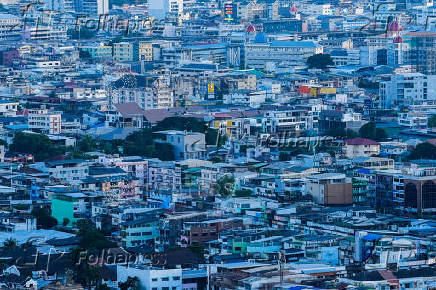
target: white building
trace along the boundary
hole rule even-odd
[[[109,1],[107,0],[97,0],[97,13],[100,15],[105,15],[109,13]]]
[[[87,177],[89,172],[89,167],[85,160],[75,159],[69,160],[63,160],[59,161],[47,162],[45,164],[48,169],[49,175],[51,180],[57,180],[64,183],[73,184],[79,184],[81,180]]]
[[[164,269],[154,268],[146,266],[140,265],[131,265],[125,266],[121,265],[117,265],[117,282],[125,282],[128,277],[138,277],[140,285],[140,289],[155,290],[182,290],[182,269]]]
[[[237,91],[223,96],[223,103],[225,104],[242,105],[247,105],[253,108],[259,108],[265,101],[267,96],[266,91],[257,91],[253,92],[243,91]]]
[[[352,158],[364,156],[369,157],[375,155],[379,155],[380,153],[380,144],[377,142],[369,139],[361,138],[354,138],[346,141],[343,150],[344,155],[348,158]]]
[[[143,110],[154,109],[169,108],[174,107],[174,94],[173,90],[169,85],[168,81],[163,77],[159,77],[154,81],[150,87],[146,86],[140,86],[131,88],[129,87],[124,87],[116,89],[111,91],[110,96],[112,104],[131,103],[135,103],[139,105]]]
[[[436,95],[428,92],[434,92],[436,88],[436,76],[429,76],[419,73],[409,72],[411,73],[402,73],[384,77],[380,83],[379,91],[380,99],[379,107],[383,109],[387,109],[403,107],[407,107],[411,105],[429,104],[436,101]]]
[[[124,170],[124,171],[132,174],[136,177],[138,178],[138,185],[143,186],[147,178],[148,172],[148,160],[146,160],[136,156],[127,156],[129,157],[124,157],[121,161],[115,162],[115,166],[119,167]]]
[[[19,105],[19,102],[6,100],[0,100],[0,115],[15,115]]]
[[[206,151],[205,134],[196,132],[192,132],[172,130],[165,131],[160,131],[155,133],[163,136],[163,141],[170,144],[174,146],[174,156],[176,160],[187,159],[200,159],[205,157]]]
[[[114,43],[113,54],[114,52],[113,59],[114,61],[119,62],[129,62],[135,60],[134,57],[134,45],[133,43],[125,42],[120,42],[118,43]]]
[[[405,113],[400,113],[398,117],[398,124],[403,127],[405,127],[411,129],[423,129],[427,128],[428,120],[427,114],[420,112],[409,112]]]
[[[0,13],[0,39],[9,39],[19,37],[21,33],[21,19],[15,15]]]
[[[305,66],[307,58],[315,54],[323,53],[323,48],[311,41],[274,41],[267,43],[266,41],[262,43],[249,43],[245,45],[245,67],[259,69],[263,70],[269,67],[278,65],[283,66],[288,66],[292,67],[299,66]]]
[[[182,16],[183,15],[184,7],[184,1],[182,0],[150,0],[152,1],[148,1],[148,11],[149,15],[153,17],[158,19],[162,19],[164,18],[166,14],[170,13],[178,16]]]
[[[58,111],[53,111],[43,108],[38,109],[30,109],[28,115],[28,125],[30,130],[39,130],[43,133],[54,134],[61,134],[61,125],[62,121],[61,116],[62,112]]]

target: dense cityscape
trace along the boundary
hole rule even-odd
[[[117,0],[0,0],[0,289],[242,290],[367,289],[385,290],[436,289],[436,8],[432,0]]]

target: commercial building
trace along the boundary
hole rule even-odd
[[[353,200],[353,193],[351,179],[347,178],[345,174],[335,173],[325,173],[323,174],[319,174],[313,175],[307,178],[308,182],[306,187],[307,191],[307,194],[311,195],[316,203],[324,205],[337,205],[352,204]]]
[[[324,52],[322,47],[311,41],[277,41],[267,42],[265,35],[262,39],[258,38],[254,43],[249,43],[245,44],[245,68],[253,68],[263,70],[268,69],[269,65],[284,65],[291,67],[305,66],[307,58],[315,54]]]
[[[45,108],[41,108],[39,109],[30,109],[28,113],[28,125],[30,130],[34,130],[39,131],[43,133],[54,134],[61,134],[61,129],[62,117],[61,119],[62,112],[50,110]]]

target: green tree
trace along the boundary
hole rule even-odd
[[[90,53],[89,52],[84,50],[80,50],[79,53],[79,57],[82,59],[90,59],[91,57]]]
[[[76,226],[79,231],[78,235],[80,238],[79,248],[86,250],[100,250],[114,247],[117,245],[112,242],[107,240],[103,233],[100,230],[96,229],[92,223],[86,219],[81,219],[76,222]]]
[[[92,261],[86,259],[85,257],[93,257],[94,260],[103,249],[108,249],[116,246],[116,243],[107,240],[103,233],[99,230],[87,219],[81,219],[76,222],[75,226],[78,230],[77,236],[80,238],[79,245],[72,251],[72,255],[74,263],[70,266],[74,269],[75,280],[88,288],[95,286],[99,287],[101,284],[101,267],[92,263]]]
[[[95,151],[97,148],[97,142],[94,138],[89,135],[86,135],[82,137],[77,144],[78,149],[83,152],[88,152]]]
[[[63,221],[63,225],[64,227],[68,225],[70,221],[68,218],[64,218]]]
[[[331,58],[330,54],[314,54],[307,59],[307,64],[309,67],[310,68],[325,69],[329,66],[335,65],[332,59]]]
[[[155,157],[163,161],[171,161],[175,160],[174,151],[174,146],[168,143],[162,143],[156,142],[155,145],[155,152],[154,157]]]
[[[375,140],[380,141],[385,140],[388,136],[386,132],[383,128],[376,128]]]
[[[135,290],[140,289],[140,285],[138,277],[133,277],[129,276],[125,282],[119,282],[118,285],[119,289],[122,290]]]
[[[48,229],[52,228],[57,225],[57,220],[51,216],[48,209],[44,208],[34,208],[31,213],[37,220],[37,227],[40,228],[44,229]]]
[[[149,129],[141,129],[143,130],[136,131],[127,136],[124,142],[123,141],[124,154],[129,155],[137,155],[141,156],[152,157],[155,155],[155,151],[154,144],[152,136],[152,131]]]
[[[253,191],[249,189],[239,189],[234,192],[234,196],[239,197],[251,197],[253,195]]]
[[[431,143],[425,142],[417,145],[410,153],[409,158],[410,160],[425,159],[436,159],[436,146],[432,145]]]
[[[378,141],[380,141],[386,138],[387,138],[387,134],[385,130],[381,128],[376,128],[376,123],[374,122],[368,122],[359,129],[359,134],[362,138],[366,138]]]
[[[436,127],[436,115],[432,115],[428,120],[428,126],[429,128],[433,128]]]
[[[229,196],[233,193],[234,189],[234,183],[235,181],[233,177],[228,175],[225,175],[223,176],[217,180],[217,182],[214,188],[215,193],[222,196]]]
[[[206,144],[215,146],[222,147],[228,139],[227,135],[219,132],[219,130],[214,128],[207,128],[206,133],[205,140],[206,138]]]
[[[18,245],[17,240],[16,240],[12,238],[8,238],[3,244],[3,247],[7,249],[14,249],[18,248]]]
[[[21,153],[29,153],[34,156],[36,161],[41,161],[47,159],[51,157],[60,155],[65,153],[65,148],[58,146],[54,145],[47,136],[43,134],[38,134],[20,132],[16,134],[10,147],[10,151]]]
[[[151,130],[147,128],[134,132],[128,136],[122,144],[124,149],[124,155],[136,155],[150,157],[159,158],[160,160],[167,161],[173,160],[175,159],[173,146],[169,143],[157,142],[153,140],[153,134]]]
[[[366,138],[375,140],[376,129],[376,125],[375,122],[368,122],[359,129],[359,134],[362,138]]]
[[[153,127],[153,131],[174,130],[189,131],[196,132],[205,133],[207,128],[205,123],[197,118],[193,117],[179,117],[168,117],[163,120],[159,122]]]
[[[209,145],[218,145],[219,141],[219,134],[217,129],[211,128],[207,128],[206,134],[205,139],[206,137],[206,144]]]

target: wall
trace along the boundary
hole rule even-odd
[[[350,183],[344,183],[340,184],[329,184],[325,185],[324,202],[325,205],[333,205],[348,204],[352,204],[352,184]]]

